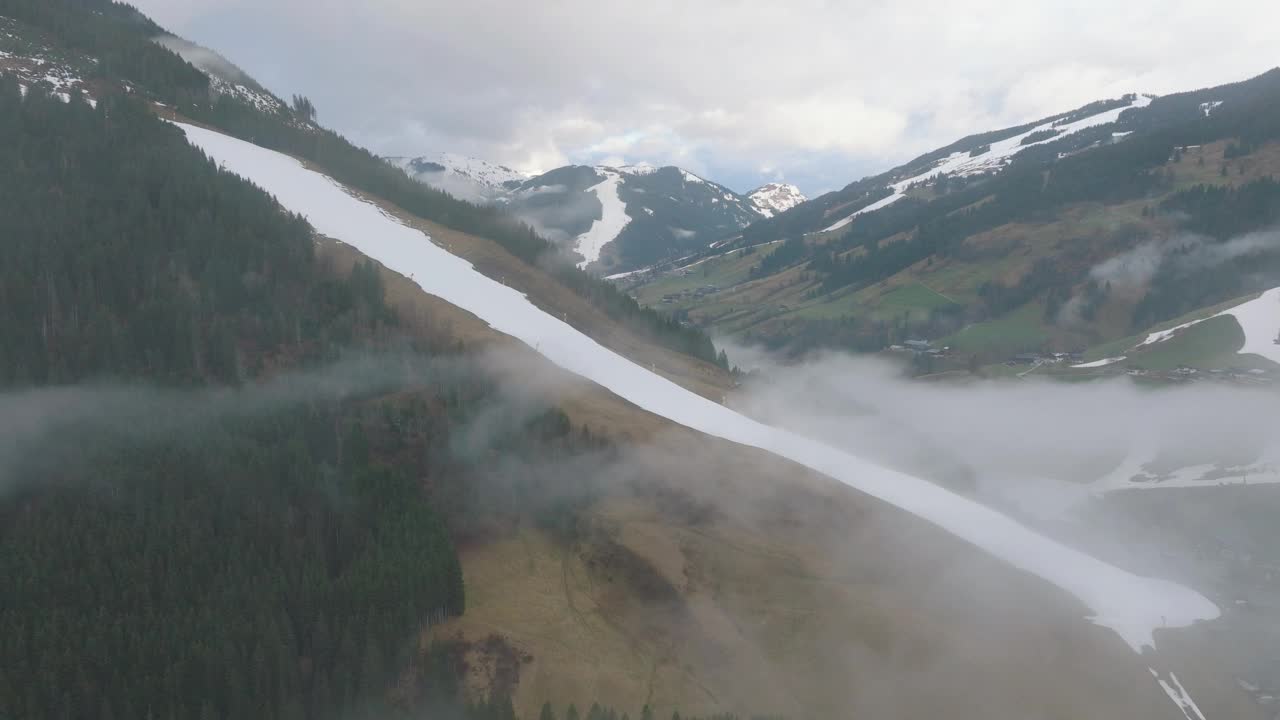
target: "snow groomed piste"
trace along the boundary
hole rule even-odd
[[[414,281],[426,291],[478,316],[497,330],[523,341],[556,365],[595,382],[644,409],[701,432],[765,450],[808,467],[897,506],[1074,595],[1092,610],[1092,621],[1113,630],[1137,652],[1154,644],[1153,631],[1161,627],[1181,627],[1220,616],[1216,605],[1194,590],[1168,581],[1137,576],[1054,541],[989,508],[920,479],[882,467],[791,432],[759,423],[691,392],[623,358],[536,307],[522,294],[477,272],[470,264],[431,242],[426,235],[349,192],[330,178],[308,169],[293,158],[202,128],[180,124],[190,141],[228,170],[247,178],[275,196],[284,207],[307,218],[320,233],[346,243]]]

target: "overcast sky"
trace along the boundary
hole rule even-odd
[[[812,197],[971,133],[1015,124],[1128,92],[1166,93],[1245,79],[1280,63],[1280,3],[1271,1],[1138,0],[873,2],[826,0],[277,0],[131,0],[175,33],[221,52],[279,95],[306,94],[317,104],[321,121],[385,156],[448,150],[500,162],[524,170],[548,169],[572,162],[677,164],[743,192],[772,179],[793,182]]]

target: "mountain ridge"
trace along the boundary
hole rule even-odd
[[[772,183],[744,195],[678,166],[628,165],[567,165],[532,176],[491,162],[448,153],[437,153],[414,158],[392,157],[384,158],[414,179],[465,200],[500,206],[580,257],[579,266],[610,274],[633,270],[701,248],[759,219],[793,206],[802,197],[794,186]]]
[[[667,269],[619,278],[643,303],[672,310],[709,330],[799,352],[819,345],[874,352],[922,336],[982,362],[1002,360],[1020,352],[1078,350],[1104,343],[1194,309],[1280,284],[1280,254],[1267,233],[1280,221],[1273,178],[1280,175],[1280,72],[1278,68],[1244,81],[1157,97],[1133,94],[1097,102],[1022,125],[972,135],[746,227],[740,233]],[[1142,256],[1158,263],[1151,273],[1113,288],[1107,263]],[[685,294],[684,272],[695,262],[715,293]],[[1190,268],[1188,257],[1212,261],[1213,267]]]

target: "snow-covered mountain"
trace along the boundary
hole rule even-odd
[[[419,181],[473,202],[501,203],[544,236],[581,255],[581,266],[616,273],[650,265],[678,254],[684,254],[735,233],[756,220],[768,217],[804,200],[794,186],[769,184],[746,196],[675,166],[632,165],[615,167],[574,165],[563,167],[532,177],[502,165],[450,153],[439,153],[420,157],[393,157],[386,160]]]
[[[808,200],[795,185],[780,183],[769,183],[748,193],[747,196],[761,215],[767,218],[783,212]]]
[[[571,247],[583,257],[580,265],[614,273],[646,266],[680,253],[704,247],[709,243],[733,233],[765,216],[750,198],[680,168],[637,165],[620,167],[572,166],[560,168],[526,181],[509,194],[507,201],[513,212],[534,226],[545,236]]]
[[[1018,128],[1016,133],[995,141],[983,143],[967,149],[955,149],[946,156],[935,158],[922,167],[913,167],[893,172],[894,179],[883,196],[843,217],[823,229],[824,233],[834,231],[846,226],[859,216],[886,207],[903,198],[910,187],[945,177],[964,177],[999,172],[1013,156],[1029,148],[1046,143],[1096,127],[1115,123],[1127,109],[1147,107],[1152,101],[1151,95],[1130,94],[1116,101],[1105,101],[1029,126]],[[870,192],[883,192],[877,188]]]
[[[454,153],[440,152],[417,157],[391,157],[386,160],[417,180],[467,201],[482,203],[498,202],[504,200],[508,192],[530,177],[526,174],[503,165]]]

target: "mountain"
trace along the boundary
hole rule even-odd
[[[1226,590],[1208,599],[1165,565],[1114,566],[959,493],[826,440],[753,419],[732,406],[738,382],[704,333],[637,303],[584,271],[501,206],[469,204],[420,182],[319,124],[309,101],[261,103],[155,41],[168,33],[130,6],[102,0],[0,0],[0,47],[0,236],[6,239],[0,278],[0,570],[0,717],[399,718],[438,716],[474,720],[583,716],[786,717],[1119,717],[1157,720],[1201,706],[1213,717],[1263,718],[1263,706],[1236,682],[1241,643],[1267,666],[1274,616],[1262,602],[1236,611]],[[603,204],[601,185],[623,186],[628,169],[586,169],[571,176]],[[72,91],[33,75],[34,66],[94,67]],[[1161,558],[1200,554],[1217,530],[1195,533],[1191,548],[1152,543]],[[647,188],[714,185],[674,170]],[[1274,509],[1253,493],[1239,501],[1268,524]],[[252,78],[221,79],[256,91]]]
[[[403,170],[411,177],[427,185],[449,193],[462,200],[479,203],[489,203],[503,200],[509,191],[528,179],[528,175],[502,165],[453,153],[442,152],[413,158],[391,157],[386,160]]]
[[[412,241],[422,232],[381,209],[359,200],[320,174],[297,163],[281,163],[266,150],[216,132],[184,124],[188,139],[224,165],[270,191],[291,211],[310,218],[320,232],[370,254],[376,261],[418,282],[425,291],[476,316],[482,322],[539,350],[554,364],[575,370],[623,399],[683,427],[769,453],[837,479],[899,509],[918,514],[1086,603],[1096,624],[1110,629],[1137,655],[1154,644],[1153,631],[1217,618],[1218,607],[1194,591],[1165,581],[1137,576],[1083,555],[991,509],[980,506],[928,482],[904,475],[778,428],[771,428],[681,387],[611,351],[496,280],[487,277],[439,245]],[[614,565],[617,581],[626,582],[631,574],[644,583],[641,597],[613,596],[618,604],[652,599],[651,613],[681,602],[680,579],[689,569],[678,545],[669,545],[662,565]],[[538,558],[546,551],[520,541],[526,568],[544,565],[556,568],[560,580],[549,601],[558,606],[562,586],[575,581],[566,565]],[[1127,694],[1125,715],[1158,712],[1160,693],[1148,691]],[[747,648],[749,641],[724,627],[728,633],[703,652],[681,642],[689,653],[709,652],[723,662],[725,646]],[[946,703],[939,694],[917,706],[923,718]],[[730,620],[709,608],[689,606],[688,611],[707,620]],[[1133,680],[1160,671],[1144,668],[1148,655],[1126,672]],[[596,562],[627,555],[616,540]],[[513,571],[501,559],[488,571],[509,579]],[[985,701],[978,717],[988,717],[993,705]],[[686,632],[701,634],[700,623],[692,623]],[[565,606],[574,607],[572,592],[566,590]],[[816,712],[812,699],[801,706]],[[1186,689],[1177,691],[1175,701],[1187,695]]]
[[[580,267],[610,274],[633,270],[694,252],[754,221],[791,206],[803,198],[794,186],[770,184],[744,196],[675,166],[565,166],[530,178],[509,168],[473,158],[443,153],[415,158],[393,157],[386,160],[417,180],[470,202],[498,204],[567,250],[578,253]]]
[[[806,201],[805,197],[796,186],[782,183],[769,183],[746,194],[762,217],[768,218],[792,208]]]
[[[738,230],[763,216],[751,199],[677,167],[641,166],[614,167],[566,166],[525,181],[509,193],[506,207],[548,237],[562,242],[582,255],[581,265],[612,274],[631,270],[707,247],[710,242]]]
[[[874,352],[922,337],[954,353],[939,369],[1002,361],[1020,353],[1077,351],[1114,341],[1195,310],[1280,285],[1280,183],[1280,69],[1242,82],[1161,97],[1134,94],[1094,103],[1030,123],[971,136],[757,222],[673,266],[622,280],[643,304],[678,312],[703,328],[794,352],[822,346]],[[716,287],[716,292],[690,293],[693,284]],[[685,277],[691,264],[698,263],[697,281]]]

